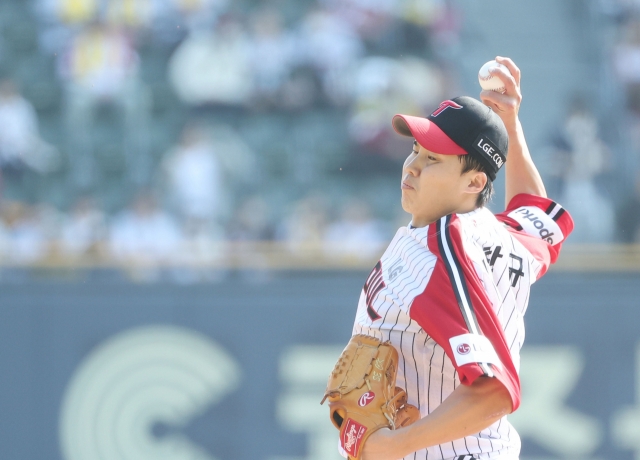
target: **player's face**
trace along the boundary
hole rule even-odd
[[[413,215],[412,224],[417,227],[425,226],[448,214],[468,212],[475,208],[475,196],[471,195],[480,191],[472,183],[478,172],[470,171],[461,175],[463,164],[456,155],[442,155],[430,151],[415,142],[413,149],[403,165],[402,181],[401,185],[403,209]]]

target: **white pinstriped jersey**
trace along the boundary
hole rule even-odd
[[[392,343],[399,353],[397,385],[406,389],[409,403],[417,405],[423,417],[430,413],[461,384],[470,384],[481,375],[499,378],[511,394],[514,410],[519,404],[519,352],[524,340],[523,317],[527,308],[531,286],[557,258],[561,243],[574,227],[570,216],[554,201],[530,195],[519,195],[513,199],[505,212],[495,216],[484,207],[466,214],[447,216],[424,228],[401,227],[364,284],[352,333],[371,335]],[[480,433],[410,454],[406,459],[452,459],[467,455],[480,459],[518,459],[521,439],[505,417]]]

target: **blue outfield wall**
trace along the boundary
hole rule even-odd
[[[355,307],[366,273],[358,272],[280,273],[272,277],[232,276],[216,284],[183,286],[172,284],[139,285],[116,281],[61,283],[38,281],[0,284],[0,459],[99,460],[213,459],[222,460],[336,460],[337,432],[328,420],[326,407],[319,406],[328,373],[350,334]],[[512,419],[523,437],[522,460],[581,459],[631,460],[640,456],[640,274],[576,274],[552,272],[534,286],[526,319],[527,335],[522,358],[523,405]]]

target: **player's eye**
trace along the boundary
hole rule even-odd
[[[430,155],[429,154],[428,159],[433,161],[437,161],[438,160],[434,157]]]

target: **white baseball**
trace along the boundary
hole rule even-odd
[[[483,90],[489,90],[503,93],[505,92],[505,88],[504,84],[500,78],[491,74],[490,71],[495,68],[500,68],[510,75],[510,73],[507,67],[493,60],[492,60],[485,63],[480,69],[478,74],[478,78],[480,85]]]

